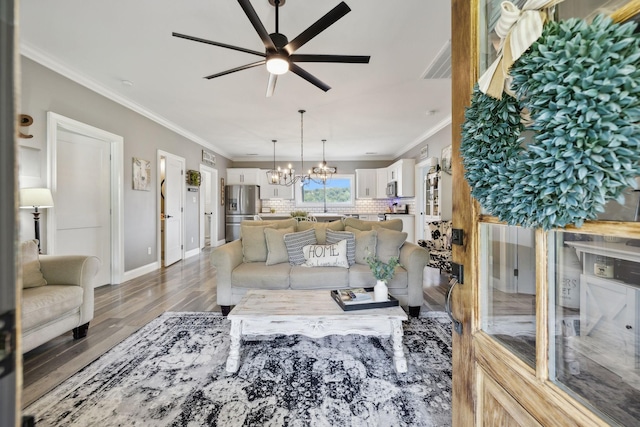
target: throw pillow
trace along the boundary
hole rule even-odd
[[[377,234],[375,230],[363,231],[350,227],[346,227],[346,231],[352,232],[355,237],[355,262],[358,264],[362,264],[367,265],[366,258],[369,254],[375,254],[376,252]]]
[[[317,244],[316,236],[314,228],[305,231],[290,233],[284,235],[284,241],[287,249],[289,262],[292,265],[302,265],[305,261],[303,250],[304,246]]]
[[[385,263],[389,262],[390,258],[395,257],[399,257],[400,250],[407,238],[408,234],[409,233],[390,230],[380,227],[376,227],[377,237],[376,255],[379,260]]]
[[[38,245],[37,247],[38,240],[29,240],[21,243],[22,269],[22,275],[23,289],[43,286],[47,284],[47,283],[41,271],[40,267]]]
[[[340,219],[335,221],[327,222],[316,222],[302,221],[298,223],[297,227],[297,231],[304,231],[313,228],[316,233],[316,237],[318,244],[326,244],[326,230],[343,231],[344,229],[344,225]]]
[[[274,225],[252,226],[248,226],[244,221],[241,225],[241,235],[243,255],[243,262],[265,262],[267,258],[267,246],[264,231],[265,228],[274,228]]]
[[[260,226],[271,225],[273,228],[278,229],[287,228],[296,226],[297,222],[295,219],[291,218],[292,219],[280,220],[250,220],[242,221],[241,225],[242,224],[248,226]]]
[[[346,256],[347,250],[347,240],[341,240],[340,242],[330,245],[308,245],[303,247],[303,252],[305,261],[301,266],[312,267],[318,266],[337,267],[349,268],[349,264]]]
[[[346,240],[347,244],[347,258],[349,265],[353,265],[355,263],[356,251],[355,235],[351,232],[343,231],[335,231],[328,229],[326,231],[326,244],[333,244],[337,243],[342,240]]]
[[[264,233],[268,252],[267,254],[266,265],[271,265],[288,262],[288,254],[284,239],[284,235],[295,231],[293,227],[283,229],[277,229],[265,228]]]

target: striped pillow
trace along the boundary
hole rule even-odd
[[[317,244],[316,236],[314,228],[305,231],[290,233],[284,235],[284,241],[287,249],[290,265],[301,265],[306,261],[304,256],[303,249],[304,246]]]
[[[326,243],[329,245],[337,243],[342,240],[347,240],[347,258],[349,265],[355,264],[355,255],[356,251],[355,236],[352,232],[340,231],[335,231],[327,228],[326,233]]]

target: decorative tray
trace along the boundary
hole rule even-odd
[[[388,294],[388,301],[375,301],[373,297],[373,287],[370,288],[358,288],[364,290],[370,297],[369,299],[358,301],[346,301],[341,298],[341,293],[349,290],[350,289],[336,290],[331,290],[331,296],[344,311],[350,311],[368,309],[393,307],[399,305],[399,300]]]

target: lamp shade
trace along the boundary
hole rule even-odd
[[[24,188],[19,191],[20,201],[20,208],[31,208],[35,207],[42,208],[46,208],[53,207],[53,200],[52,195],[50,189],[46,188]]]

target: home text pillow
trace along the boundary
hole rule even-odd
[[[363,231],[347,226],[346,231],[352,232],[355,237],[355,262],[358,264],[367,264],[366,259],[369,254],[375,254],[376,252],[377,234],[375,230]]]
[[[347,240],[341,240],[340,242],[330,245],[308,245],[303,247],[303,253],[305,261],[301,266],[310,267],[324,266],[327,267],[339,267],[348,268],[349,264],[347,258]]]
[[[395,257],[399,257],[400,249],[406,240],[409,233],[390,230],[380,227],[375,227],[377,234],[377,238],[376,255],[378,259],[385,263],[389,262],[390,258]]]
[[[274,228],[274,225],[252,226],[248,226],[243,222],[241,225],[241,233],[243,256],[243,262],[265,262],[267,258],[267,247],[264,232],[264,228]]]
[[[266,265],[271,265],[288,262],[288,254],[284,239],[284,235],[290,233],[294,233],[294,227],[288,227],[290,228],[278,229],[265,228],[264,233],[268,252],[267,254]]]
[[[292,265],[302,265],[305,261],[303,250],[304,246],[317,244],[316,236],[314,228],[305,231],[290,233],[284,235],[284,240],[287,250],[289,262]]]
[[[344,230],[344,223],[340,220],[335,221],[327,222],[318,222],[302,221],[297,224],[297,231],[304,231],[313,228],[316,233],[316,237],[318,244],[326,244],[326,231],[330,230],[339,231]]]
[[[47,283],[42,274],[40,268],[38,244],[38,240],[29,240],[21,243],[22,269],[22,276],[23,288],[30,288],[43,286],[47,284]]]
[[[335,231],[328,229],[326,231],[326,244],[333,244],[337,243],[342,240],[346,240],[347,244],[347,258],[349,265],[353,265],[355,263],[356,253],[356,249],[355,236],[352,232],[342,231]]]

